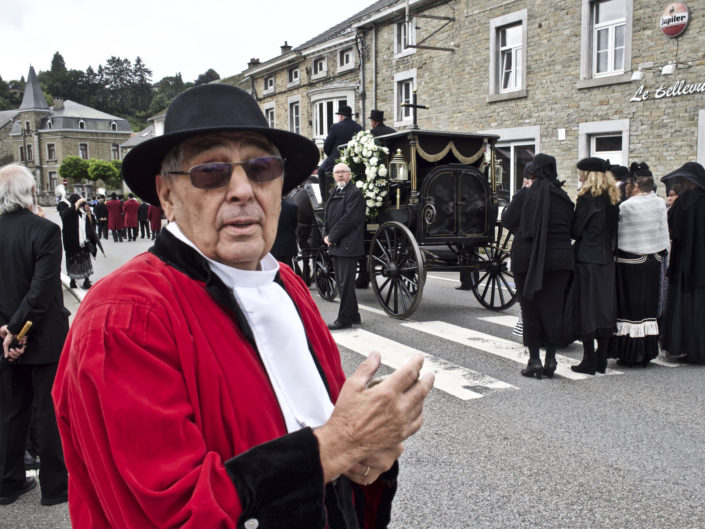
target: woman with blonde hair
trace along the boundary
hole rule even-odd
[[[604,373],[607,365],[607,344],[615,328],[617,316],[614,255],[618,222],[620,193],[607,161],[599,158],[584,158],[577,163],[579,191],[570,235],[576,240],[574,245],[575,257],[574,287],[575,301],[574,312],[575,316],[574,329],[575,335],[581,339],[583,344],[583,358],[579,365],[570,367],[573,371],[594,375],[596,371]],[[595,338],[598,345],[596,352],[594,346]]]
[[[618,228],[618,246],[616,264],[617,294],[617,329],[609,344],[609,357],[618,358],[620,365],[646,365],[659,354],[659,328],[657,320],[661,293],[661,270],[662,262],[669,247],[669,239],[666,206],[663,200],[654,193],[654,180],[647,163],[631,163],[627,186],[628,199],[620,204],[620,214]]]

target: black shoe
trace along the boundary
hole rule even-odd
[[[355,324],[360,325],[361,323],[361,318],[359,314],[356,315],[352,317],[352,324]]]
[[[68,493],[65,493],[59,496],[51,498],[41,498],[40,503],[44,506],[50,506],[62,504],[68,502]]]
[[[24,454],[24,462],[25,470],[35,470],[39,468],[40,460],[38,456],[34,456],[26,450]]]
[[[536,376],[537,379],[541,379],[543,375],[543,367],[540,359],[529,359],[526,369],[521,370],[521,374],[526,377],[531,377]]]
[[[595,375],[596,369],[596,365],[594,357],[592,358],[585,358],[577,365],[571,366],[571,370],[575,372],[592,375]]]
[[[83,283],[82,286],[82,288],[87,290],[88,289],[92,286],[91,282],[86,278]]]
[[[557,362],[555,358],[550,358],[546,359],[544,364],[543,371],[543,375],[548,378],[552,379],[553,375],[556,370],[557,366]]]
[[[340,321],[341,320],[336,320],[332,323],[327,325],[330,330],[338,330],[342,329],[351,328],[352,327],[352,323],[348,323]]]
[[[37,480],[33,477],[28,477],[30,478],[25,478],[23,485],[16,491],[10,495],[2,497],[0,497],[0,505],[8,505],[15,502],[21,495],[26,493],[35,488],[37,484]]]
[[[357,289],[365,289],[369,288],[369,281],[365,281],[367,282],[356,282],[355,287]]]
[[[455,287],[456,290],[467,291],[473,290],[471,285],[465,285],[461,284],[460,286]]]
[[[74,279],[71,279],[70,281],[69,288],[77,288],[77,285]]]

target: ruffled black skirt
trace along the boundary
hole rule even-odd
[[[66,259],[67,273],[70,278],[74,280],[88,278],[93,272],[90,253],[84,248],[78,250],[66,251]]]
[[[616,332],[609,341],[608,354],[609,358],[618,358],[624,365],[646,365],[659,354],[659,329],[657,321],[661,291],[661,262],[663,257],[657,254],[641,255],[618,251],[616,263],[617,310]]]

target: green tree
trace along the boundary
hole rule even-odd
[[[62,162],[59,168],[59,173],[62,178],[76,183],[84,181],[89,178],[88,171],[89,163],[88,161],[77,156],[67,156]]]
[[[122,175],[122,160],[111,160],[110,163],[115,170],[115,177],[111,180],[105,182],[110,188],[117,189],[122,188],[122,184],[123,180]]]
[[[0,75],[0,110],[10,110],[14,109],[12,98],[8,85],[3,81]]]
[[[199,75],[195,82],[196,86],[209,83],[220,79],[219,75],[216,71],[211,68],[204,73]]]
[[[101,180],[110,188],[120,187],[114,184],[120,181],[119,176],[119,170],[110,162],[98,159],[90,159],[88,165],[88,175],[90,179],[94,181]]]

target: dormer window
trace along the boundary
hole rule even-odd
[[[118,129],[117,123],[114,121],[112,121],[110,125],[111,131],[117,131]]]
[[[326,61],[325,57],[320,57],[313,60],[313,77],[321,76],[325,75],[327,68]]]
[[[53,122],[50,118],[47,122],[47,127],[48,129],[52,129],[53,125]]]
[[[83,130],[84,128],[85,130],[85,121],[81,119],[78,123],[78,128]]]
[[[264,92],[267,93],[272,92],[274,89],[274,76],[268,76],[264,78]]]
[[[288,83],[289,85],[298,84],[300,79],[300,76],[299,67],[293,67],[288,69]]]

